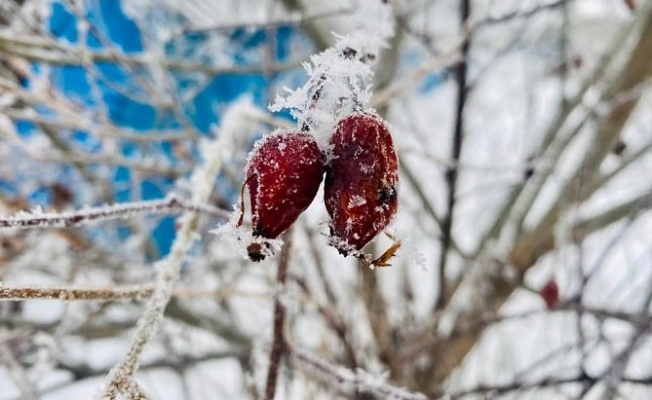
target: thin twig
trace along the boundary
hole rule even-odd
[[[77,287],[31,287],[22,286],[18,287],[0,286],[0,301],[41,300],[86,301],[107,301],[138,300],[151,297],[155,289],[154,285],[143,285],[139,286],[121,286],[101,288]],[[262,292],[250,292],[240,291],[228,288],[212,290],[185,288],[179,288],[172,291],[172,297],[181,299],[198,298],[206,297],[211,298],[243,297],[254,298],[252,297],[268,298],[272,297],[272,293]]]
[[[185,256],[191,248],[198,236],[196,232],[199,225],[199,213],[195,211],[186,211],[178,220],[179,227],[171,250],[168,256],[157,263],[158,271],[156,287],[144,313],[139,320],[137,328],[129,350],[124,360],[114,367],[109,375],[102,391],[101,398],[106,399],[114,399],[117,393],[124,392],[126,384],[133,382],[133,377],[138,367],[139,357],[147,344],[156,331],[171,297],[174,285],[177,283]],[[210,197],[215,180],[223,164],[228,157],[234,137],[241,133],[242,127],[243,111],[246,107],[236,102],[225,114],[219,138],[208,144],[204,154],[208,157],[204,164],[195,171],[191,179],[193,190],[193,202],[200,203],[206,202]]]
[[[639,313],[624,312],[599,308],[589,307],[572,302],[563,303],[552,309],[537,309],[510,315],[485,315],[466,325],[459,326],[446,337],[437,334],[432,327],[425,326],[421,332],[410,335],[410,345],[405,347],[396,358],[399,364],[415,358],[434,347],[456,339],[474,335],[490,327],[503,323],[512,323],[520,320],[557,313],[579,312],[591,315],[600,320],[613,319],[627,323],[637,328],[651,327],[652,321],[652,316],[643,315]]]
[[[411,392],[384,382],[382,378],[373,375],[359,369],[355,371],[333,364],[316,356],[296,348],[292,348],[290,354],[294,362],[300,366],[320,380],[329,383],[341,393],[352,396],[356,393],[365,394],[370,394],[385,399],[410,400],[424,400],[428,398],[423,394]]]
[[[490,229],[482,236],[471,257],[475,259],[483,252],[491,241],[497,238],[512,216],[516,228],[520,228],[519,224],[523,222],[528,211],[554,170],[567,142],[574,132],[565,132],[561,129],[571,121],[575,111],[591,88],[604,77],[608,67],[629,36],[633,28],[629,27],[619,31],[610,49],[600,60],[596,69],[582,84],[581,88],[573,98],[564,102],[565,107],[548,127],[545,132],[537,156],[538,161],[533,168],[533,174],[530,179],[522,181],[511,190]],[[562,132],[567,134],[562,137]]]
[[[178,177],[187,172],[187,168],[180,168],[171,166],[167,161],[152,159],[133,160],[121,156],[98,154],[85,154],[73,152],[72,149],[68,149],[65,154],[61,155],[30,151],[28,153],[33,160],[43,162],[50,162],[67,164],[71,163],[84,165],[89,164],[123,166],[133,170],[151,174],[160,174],[169,177]]]
[[[274,302],[273,327],[273,340],[268,369],[265,391],[265,400],[273,400],[275,396],[277,380],[282,358],[286,351],[287,345],[284,333],[285,312],[285,308],[280,298],[280,292],[284,287],[286,282],[291,244],[291,229],[282,236],[284,241],[279,258],[276,281],[279,291]]]
[[[31,212],[21,212],[12,216],[0,216],[0,229],[13,228],[23,229],[62,228],[71,228],[84,226],[96,222],[120,219],[127,219],[136,215],[147,214],[172,214],[184,211],[193,212],[198,212],[221,218],[229,218],[231,212],[204,204],[196,204],[183,200],[176,196],[172,195],[165,199],[135,202],[90,208],[69,212],[53,213]]]
[[[35,387],[34,382],[31,382],[25,369],[12,353],[11,348],[4,343],[0,343],[0,362],[5,368],[9,376],[21,392],[20,399],[25,400],[35,400],[39,398],[34,389]]]
[[[228,67],[191,62],[182,60],[164,59],[156,59],[147,54],[137,55],[128,55],[113,49],[109,49],[97,51],[88,51],[84,48],[77,46],[49,43],[37,37],[23,36],[19,38],[6,30],[0,30],[0,51],[4,51],[6,54],[21,57],[31,61],[63,66],[70,65],[78,66],[82,60],[89,60],[93,62],[113,62],[123,65],[128,64],[145,67],[155,65],[174,71],[203,73],[211,76],[222,74],[244,75],[265,72],[262,66],[238,66]],[[283,63],[278,63],[273,67],[274,71],[282,71],[294,69],[301,65],[303,58]]]
[[[524,11],[519,10],[504,14],[497,17],[492,17],[478,21],[473,24],[474,29],[482,28],[488,26],[500,24],[516,19],[525,19],[533,16],[543,11],[557,8],[565,5],[572,0],[557,0],[559,1],[545,4],[541,4]]]
[[[300,25],[320,19],[337,16],[354,11],[352,7],[344,7],[331,10],[308,15],[291,15],[285,18],[279,18],[274,20],[257,22],[253,21],[248,21],[238,22],[210,27],[190,29],[184,29],[182,34],[203,33],[217,31],[225,31],[243,28],[251,29],[256,28],[275,28],[283,26],[292,25],[300,26]]]
[[[485,395],[481,398],[493,398],[513,392],[518,392],[546,388],[561,386],[571,384],[594,384],[600,382],[601,377],[594,377],[584,374],[568,377],[551,377],[535,382],[518,382],[502,385],[488,386],[481,386],[463,391],[452,393],[444,397],[446,400],[456,400],[471,396]],[[650,385],[652,382],[652,377],[637,378],[629,377],[624,377],[620,380],[625,383],[644,385]]]
[[[475,388],[450,394],[445,397],[446,399],[455,400],[471,396],[483,395],[487,398],[495,398],[498,396],[513,392],[518,392],[566,385],[593,382],[599,379],[583,375],[564,378],[553,377],[544,379],[537,382],[516,382],[508,384],[491,386],[489,385],[483,386],[479,386]]]
[[[185,140],[192,139],[191,132],[184,130],[176,131],[172,130],[150,131],[142,132],[95,121],[82,120],[80,114],[78,119],[66,118],[62,120],[60,115],[57,119],[51,118],[38,114],[32,110],[27,111],[12,109],[3,109],[2,114],[15,122],[22,121],[28,121],[39,125],[50,126],[54,128],[61,129],[76,130],[87,131],[100,137],[123,139],[138,142],[156,142]]]
[[[450,48],[434,59],[424,64],[409,75],[402,79],[396,81],[381,91],[377,92],[371,100],[369,105],[374,108],[381,107],[402,93],[420,83],[424,77],[434,70],[442,69],[455,63],[460,60],[460,51],[468,37],[468,32],[465,31],[453,44]]]
[[[442,220],[442,239],[439,263],[438,299],[435,303],[435,310],[441,310],[445,306],[447,293],[446,282],[446,267],[448,255],[452,240],[452,230],[456,199],[458,171],[456,167],[447,167],[445,177],[448,191],[447,196],[446,212]],[[457,97],[455,117],[455,124],[450,158],[457,164],[460,159],[464,134],[464,113],[468,91],[467,82],[468,60],[470,49],[470,35],[467,35],[462,45],[461,52],[461,59],[455,70],[457,86]],[[460,5],[460,23],[462,30],[467,23],[470,15],[470,0],[461,0]]]

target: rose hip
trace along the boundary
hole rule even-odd
[[[391,135],[384,121],[375,114],[365,113],[357,113],[344,118],[338,124],[330,142],[332,149],[332,159],[327,168],[325,183],[325,204],[331,219],[331,242],[342,255],[355,254],[361,249],[390,223],[397,210],[398,161]],[[384,256],[382,263],[387,266],[386,261],[392,254]]]
[[[559,289],[555,279],[551,279],[541,288],[539,293],[542,298],[546,304],[547,308],[551,309],[558,305],[560,300],[559,297]]]
[[[265,258],[265,242],[259,238],[273,239],[289,228],[314,199],[320,185],[325,166],[323,156],[313,136],[302,132],[281,132],[263,138],[255,145],[246,168],[245,186],[249,191],[253,237],[258,240],[248,246],[248,253],[251,261],[260,261]]]

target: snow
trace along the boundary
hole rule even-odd
[[[349,202],[347,206],[349,209],[364,205],[368,201],[363,197],[358,195],[354,195],[349,198]]]

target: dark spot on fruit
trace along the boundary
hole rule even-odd
[[[383,203],[387,203],[392,202],[397,200],[397,191],[395,186],[393,185],[383,185],[380,190],[379,193],[379,201]]]

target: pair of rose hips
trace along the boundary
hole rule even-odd
[[[242,187],[248,189],[251,206],[251,219],[255,241],[247,247],[249,258],[255,262],[264,259],[267,252],[265,239],[274,239],[291,226],[299,216],[314,200],[325,172],[324,200],[330,218],[331,242],[343,256],[354,255],[367,265],[384,266],[400,246],[397,242],[380,257],[374,260],[360,253],[361,249],[390,223],[397,209],[398,161],[390,132],[382,119],[371,112],[359,112],[341,119],[330,139],[329,156],[323,153],[312,135],[306,132],[280,132],[266,137],[257,142],[247,164],[245,181]]]

